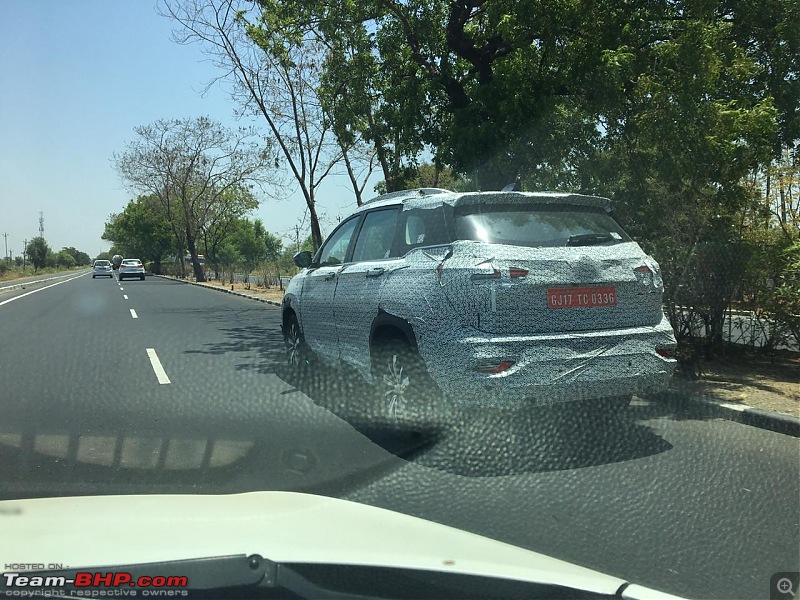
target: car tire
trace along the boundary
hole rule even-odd
[[[292,374],[297,375],[304,374],[311,362],[311,352],[305,341],[297,319],[296,315],[292,314],[287,319],[284,328],[284,340],[286,352],[287,364]]]
[[[425,429],[438,426],[447,420],[447,405],[438,387],[430,376],[424,362],[417,349],[404,338],[394,337],[377,341],[373,347],[373,373],[376,402],[376,419],[397,426]]]
[[[93,275],[92,278],[95,279],[96,277],[97,276]]]
[[[144,281],[145,280],[145,276],[143,274],[140,278],[141,281]]]

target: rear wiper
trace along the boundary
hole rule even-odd
[[[611,234],[605,233],[591,233],[589,234],[582,234],[570,236],[567,240],[566,246],[581,246],[596,245],[614,241],[615,239]]]

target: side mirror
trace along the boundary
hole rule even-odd
[[[303,251],[294,255],[293,258],[295,265],[302,269],[309,267],[312,263],[313,258],[310,251]]]

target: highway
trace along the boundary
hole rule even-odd
[[[80,274],[26,289],[0,290],[0,403],[0,498],[123,493],[227,493],[257,490],[293,490],[335,496],[403,512],[485,535],[688,598],[768,598],[772,573],[800,570],[800,440],[639,398],[622,417],[591,422],[559,409],[516,412],[465,411],[452,416],[442,430],[400,431],[375,428],[351,415],[348,407],[366,400],[365,388],[348,376],[317,372],[312,381],[295,381],[285,369],[278,307],[158,277],[122,282]]]

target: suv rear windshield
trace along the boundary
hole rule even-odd
[[[456,239],[479,241],[489,243],[533,247],[555,247],[615,244],[632,241],[619,224],[601,208],[579,207],[568,205],[531,205],[525,208],[517,204],[512,206],[496,205],[475,205],[456,209],[454,213],[454,224]]]
[[[93,264],[96,266],[106,266],[110,265],[110,262],[106,260],[98,260]]]

